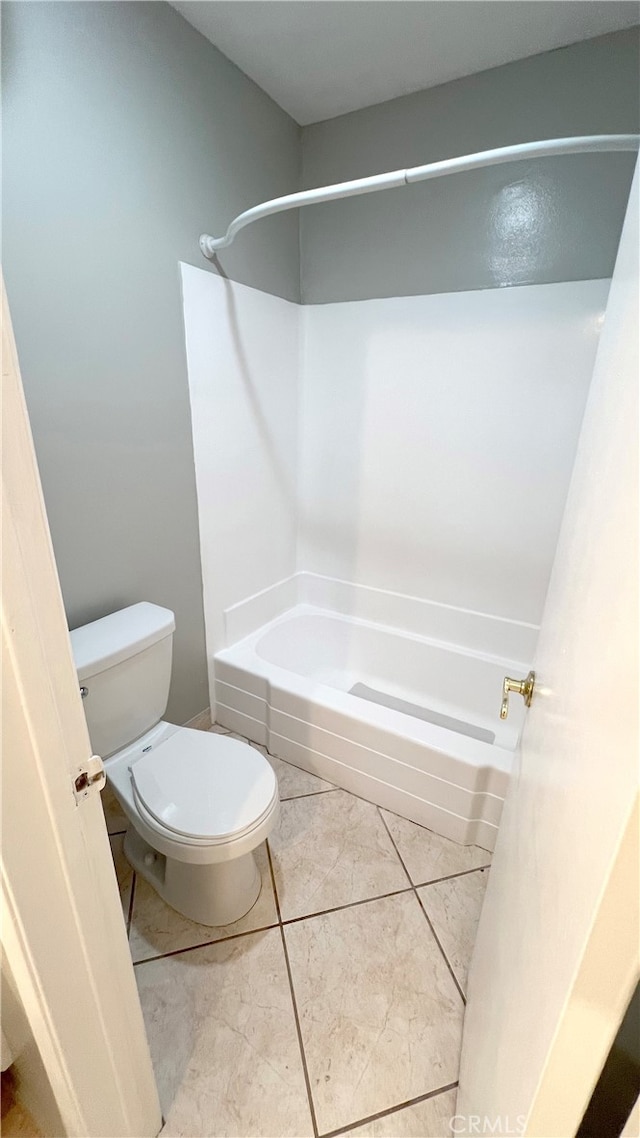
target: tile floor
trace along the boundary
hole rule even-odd
[[[476,847],[462,847],[259,750],[267,756],[278,777],[282,803],[280,823],[258,855],[264,885],[257,903],[243,919],[220,930],[192,923],[165,905],[153,890],[130,870],[121,848],[126,821],[109,793],[103,800],[130,943],[165,1120],[163,1135],[196,1138],[307,1138],[345,1133],[376,1138],[444,1138],[454,1111],[467,971],[487,879],[490,854]]]

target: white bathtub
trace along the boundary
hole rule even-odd
[[[521,702],[513,698],[508,721],[499,720],[502,681],[504,674],[525,675],[530,663],[499,658],[301,603],[215,656],[216,718],[220,723],[264,745],[273,754],[452,839],[493,849],[513,756],[525,713]]]

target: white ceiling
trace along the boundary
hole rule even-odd
[[[640,18],[639,4],[609,0],[417,0],[228,0],[174,0],[173,6],[299,123],[305,125],[512,61],[635,24]]]

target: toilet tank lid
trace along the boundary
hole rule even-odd
[[[82,681],[127,659],[172,634],[175,628],[175,619],[172,611],[148,602],[140,602],[70,631],[70,638],[78,679]]]

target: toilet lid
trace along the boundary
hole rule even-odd
[[[216,841],[238,835],[258,824],[273,803],[277,785],[275,773],[263,755],[248,744],[219,735],[186,728],[179,730],[135,761],[130,768],[134,791],[148,812],[165,827],[180,835]]]

